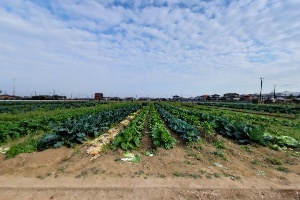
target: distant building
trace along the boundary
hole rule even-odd
[[[252,101],[253,99],[253,95],[251,94],[243,94],[245,95],[240,95],[241,100],[244,101]]]
[[[158,98],[158,101],[169,101],[169,99],[165,98]]]
[[[293,92],[283,91],[285,92],[276,93],[276,96],[279,97],[285,98],[292,97],[300,97],[300,92]]]
[[[95,93],[94,99],[97,100],[103,100],[103,93]]]
[[[136,99],[133,97],[126,97],[122,100],[130,101],[134,101]]]
[[[147,97],[141,97],[137,100],[144,101],[151,101],[151,98]]]
[[[53,100],[64,100],[68,98],[66,96],[54,95],[52,97]]]
[[[174,96],[173,96],[172,100],[177,101],[181,99],[181,97],[177,95],[176,95]]]
[[[31,99],[34,100],[52,100],[52,96],[50,95],[35,95],[37,96],[32,96]]]
[[[239,94],[235,93],[228,93],[224,94],[225,101],[226,100],[240,100]]]
[[[201,101],[206,101],[210,100],[210,95],[204,94],[206,95],[201,95],[200,98]]]
[[[216,94],[212,94],[214,95],[211,95],[210,100],[215,101],[219,100],[220,99],[220,95]]]
[[[118,97],[109,97],[109,100],[114,101],[122,101],[122,99]]]
[[[7,95],[0,95],[0,100],[12,100],[17,99],[13,96]]]

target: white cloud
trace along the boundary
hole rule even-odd
[[[143,96],[169,96],[181,93],[188,96],[195,96],[205,93],[221,93],[229,92],[250,93],[259,91],[259,77],[265,77],[266,87],[276,84],[289,85],[285,90],[299,90],[300,58],[300,28],[299,13],[297,9],[300,5],[297,1],[257,0],[224,2],[226,1],[156,1],[122,1],[117,5],[112,1],[52,1],[38,2],[17,0],[13,1],[5,0],[0,3],[0,43],[1,89],[10,93],[12,89],[11,85],[13,77],[17,79],[17,94],[30,94],[34,91],[49,93],[55,90],[67,95],[76,94],[90,95],[95,92],[102,92],[106,95],[116,94],[126,96],[134,95]]]

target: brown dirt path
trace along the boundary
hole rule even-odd
[[[0,177],[0,190],[1,194],[0,199],[51,199],[300,199],[300,192],[299,185],[282,186],[278,184],[271,184],[267,181],[250,180],[239,182],[229,182],[223,179],[217,180],[193,180],[168,178],[164,179],[158,178],[145,179],[117,178],[99,178],[77,179],[64,177],[60,178],[48,178],[43,180],[39,180],[34,178],[20,178],[5,176]]]

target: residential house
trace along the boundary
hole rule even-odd
[[[177,101],[181,99],[181,97],[177,95],[173,96],[172,100],[175,101]]]
[[[214,95],[211,95],[210,100],[215,101],[219,100],[220,99],[220,95],[216,94],[212,94]]]
[[[226,101],[227,100],[232,100],[230,101],[234,100],[236,101],[240,100],[240,98],[239,94],[235,93],[227,93],[223,95]]]
[[[139,100],[142,101],[151,101],[151,98],[147,97],[140,97]]]
[[[253,99],[253,95],[251,94],[243,94],[245,95],[240,95],[241,100],[246,101],[252,101]]]
[[[206,95],[201,95],[200,98],[201,101],[206,101],[210,100],[210,95],[204,94]]]

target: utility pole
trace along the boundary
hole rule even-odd
[[[276,96],[275,90],[276,86],[276,85],[274,85],[274,95],[273,93],[274,100],[275,102]]]
[[[182,92],[181,94],[181,107],[182,105]]]
[[[260,103],[262,100],[262,85],[264,77],[263,79],[261,76],[260,80],[261,78],[261,83],[260,96]]]
[[[13,96],[15,96],[15,78],[13,78]]]

